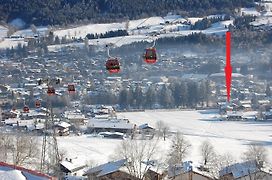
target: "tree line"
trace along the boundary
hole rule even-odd
[[[196,30],[203,30],[211,27],[212,24],[216,23],[221,21],[230,20],[230,16],[225,15],[227,16],[222,16],[211,18],[205,18],[196,22],[194,25],[191,25],[191,29]]]
[[[169,85],[164,84],[159,86],[155,84],[151,85],[146,88],[139,86],[127,88],[123,88],[116,94],[110,91],[98,92],[94,95],[88,95],[84,98],[86,103],[93,104],[118,104],[121,109],[143,109],[166,108],[175,108],[179,107],[186,108],[194,108],[198,106],[208,106],[211,92],[209,81],[203,81],[197,82],[189,80],[183,80],[185,81],[178,82],[178,81],[170,83]]]
[[[102,33],[98,34],[97,33],[93,34],[88,33],[86,36],[87,39],[93,39],[104,38],[117,37],[121,36],[125,36],[129,35],[127,31],[125,30],[119,30],[115,31],[109,31],[103,34]]]

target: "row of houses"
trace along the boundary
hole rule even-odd
[[[175,180],[216,180],[214,179],[223,180],[271,180],[272,176],[271,172],[257,167],[255,161],[247,161],[239,163],[234,163],[220,169],[220,171],[215,174],[208,171],[209,170],[204,171],[198,166],[194,166],[193,161],[187,161],[181,164],[170,166],[166,169],[164,169],[158,165],[156,161],[145,162],[141,162],[140,168],[133,172],[131,165],[126,159],[122,159],[114,161],[107,162],[107,163],[92,167],[90,167],[81,164],[76,166],[75,165],[78,161],[74,163],[71,159],[66,159],[60,163],[60,165],[63,175],[66,179],[70,179],[77,178],[75,179],[102,180],[141,180],[139,179],[148,180],[164,180],[168,179]]]
[[[59,117],[54,117],[54,123],[50,129],[55,131],[57,135],[62,136],[66,136],[73,132],[77,133],[79,132],[83,133],[98,134],[104,137],[115,138],[123,138],[128,135],[129,136],[133,136],[136,138],[137,135],[145,136],[151,138],[155,135],[155,128],[147,124],[144,124],[137,127],[136,124],[131,123],[128,119],[122,118],[117,118],[115,112],[111,106],[107,107],[104,106],[93,110],[94,116],[87,118],[80,110],[66,111]],[[45,132],[45,122],[49,120],[50,113],[48,109],[42,107],[37,109],[32,110],[32,109],[27,112],[16,110],[12,110],[7,113],[4,113],[5,117],[1,121],[2,126],[10,126],[14,128],[29,131],[40,133]]]

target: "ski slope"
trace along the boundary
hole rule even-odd
[[[160,110],[156,111],[136,112],[118,113],[118,117],[126,117],[133,123],[139,125],[147,123],[155,127],[157,121],[164,121],[170,128],[171,132],[179,131],[185,135],[193,146],[187,160],[191,160],[195,163],[199,163],[201,159],[199,147],[203,141],[208,140],[213,144],[217,153],[222,155],[226,153],[233,155],[235,159],[239,161],[242,153],[247,150],[247,144],[256,143],[263,145],[268,149],[269,155],[269,161],[272,162],[272,122],[257,122],[253,121],[243,122],[233,122],[219,121],[218,119],[219,115],[214,111],[165,111]],[[59,137],[58,141],[60,149],[64,149],[70,157],[81,157],[94,162],[97,164],[106,162],[114,156],[116,149],[122,140],[110,139],[104,139],[96,137],[92,137],[89,135],[82,135],[84,136],[64,137]],[[165,142],[161,140],[160,145],[162,154],[167,154],[170,144],[170,138]]]

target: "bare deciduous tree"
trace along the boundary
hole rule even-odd
[[[32,135],[29,135],[19,134],[15,136],[13,141],[14,143],[12,148],[13,162],[16,165],[22,165],[28,161],[31,160],[36,159],[39,157],[38,142],[37,137]]]
[[[191,146],[190,142],[179,132],[177,132],[172,140],[170,152],[169,154],[169,158],[168,162],[170,166],[177,164],[182,164],[185,157],[189,154],[189,149],[190,151]]]
[[[9,153],[11,148],[13,145],[12,141],[13,142],[12,136],[8,134],[1,133],[0,136],[0,155],[1,161],[7,162],[8,160],[8,153]]]
[[[207,140],[203,142],[200,147],[201,157],[202,155],[203,165],[205,166],[209,163],[213,161],[216,155],[214,149],[214,148],[211,143]]]
[[[225,153],[224,155],[215,155],[215,156],[214,160],[210,162],[209,167],[209,172],[210,176],[215,178],[216,180],[219,176],[219,171],[226,167],[231,165],[231,164],[235,163],[235,160],[233,156],[229,153]]]
[[[256,161],[256,164],[258,168],[262,168],[264,163],[267,162],[267,149],[263,146],[254,144],[250,144],[252,145],[249,145],[247,150],[243,155],[242,159],[248,161]]]
[[[67,155],[67,151],[65,149],[61,149],[60,151],[59,149],[59,153],[60,161],[63,161]]]
[[[154,160],[157,151],[158,145],[158,141],[157,139],[155,140],[148,140],[150,141],[142,140],[129,140],[123,141],[119,147],[118,148],[116,154],[119,156],[115,158],[119,158],[126,159],[127,161],[126,166],[130,174],[140,179],[143,179],[146,172],[147,172],[149,165],[147,164],[153,160]]]
[[[158,121],[156,124],[156,127],[158,131],[158,135],[159,137],[163,137],[164,141],[165,141],[167,136],[169,133],[169,128],[170,130],[169,126],[162,121]]]
[[[39,158],[38,141],[37,137],[34,135],[28,135],[20,133],[16,134],[6,134],[2,133],[1,135],[0,133],[0,154],[1,160],[7,162],[12,163],[16,165],[34,164],[36,163],[38,158]]]

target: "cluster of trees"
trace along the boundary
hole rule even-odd
[[[144,91],[139,85],[135,88],[124,88],[116,95],[109,91],[103,92],[98,92],[98,94],[86,97],[85,99],[86,103],[97,104],[119,104],[120,109],[141,109],[143,108],[147,109],[160,108],[174,108],[178,107],[191,108],[195,107],[198,105],[204,106],[204,105],[208,106],[210,94],[210,87],[208,81],[196,82],[188,80],[186,81],[178,82],[174,82],[169,85],[164,85],[160,88],[155,85],[150,86]]]
[[[14,47],[8,48],[6,49],[5,53],[7,57],[13,57],[17,56],[22,57],[27,57],[28,53],[28,49],[26,45],[22,45],[20,42],[17,47],[18,48],[12,48]]]
[[[203,30],[208,28],[211,27],[212,24],[218,22],[226,20],[230,20],[230,16],[218,16],[220,17],[210,18],[205,18],[196,22],[194,25],[191,25],[191,29],[196,30],[196,29],[199,30]]]
[[[39,25],[50,25],[74,23],[80,21],[86,21],[90,20],[104,22],[127,18],[132,18],[130,19],[158,15],[164,15],[174,10],[185,15],[205,15],[215,13],[229,13],[234,12],[234,9],[240,7],[245,7],[254,6],[254,0],[184,0],[180,1],[172,0],[167,1],[163,0],[152,0],[148,1],[134,0],[121,0],[117,1],[99,0],[57,0],[37,1],[27,0],[23,1],[19,0],[7,0],[0,3],[0,20],[3,20],[7,22],[17,18],[22,18],[28,25],[32,24]]]
[[[197,70],[198,73],[203,74],[208,74],[219,73],[221,71],[219,62],[214,62],[216,63],[210,62],[206,63],[208,64],[202,64]]]
[[[115,31],[109,31],[103,34],[102,33],[100,34],[87,34],[86,37],[88,39],[92,39],[105,38],[116,37],[121,36],[125,36],[129,35],[127,31],[125,30],[119,30]]]
[[[12,134],[0,133],[0,140],[1,138],[0,145],[0,155],[1,161],[6,162],[12,163],[12,164],[21,166],[26,164],[31,165],[33,166],[31,167],[38,167],[39,164],[36,162],[39,162],[40,153],[39,148],[38,138],[34,135],[23,134],[18,132],[17,134]]]
[[[235,28],[239,29],[243,29],[247,28],[247,29],[251,28],[250,23],[254,21],[255,21],[256,17],[254,16],[239,16],[241,17],[236,17],[234,21],[234,24]]]

